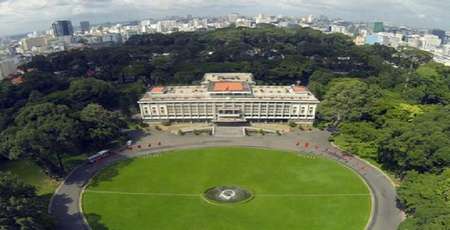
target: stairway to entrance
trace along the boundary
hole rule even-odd
[[[219,137],[240,137],[244,136],[243,131],[243,127],[239,126],[215,126],[214,129],[214,136]]]

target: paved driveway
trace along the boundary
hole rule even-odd
[[[92,176],[98,171],[116,161],[139,156],[156,153],[165,150],[199,147],[228,146],[248,146],[306,152],[313,152],[336,160],[344,164],[353,169],[364,178],[371,190],[372,194],[372,217],[366,228],[372,230],[395,230],[401,221],[403,216],[401,212],[396,206],[396,196],[395,189],[388,178],[381,172],[357,158],[353,157],[344,156],[328,142],[329,133],[322,131],[294,133],[281,136],[265,135],[267,136],[237,137],[187,136],[178,136],[160,132],[156,132],[151,135],[142,137],[137,141],[133,150],[126,150],[101,162],[94,165],[83,165],[73,171],[60,186],[55,193],[53,198],[49,206],[49,212],[57,219],[57,229],[66,230],[76,230],[89,229],[83,218],[80,199],[84,188]],[[138,144],[142,148],[136,148]]]

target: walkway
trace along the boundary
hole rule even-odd
[[[313,152],[336,160],[344,164],[358,172],[365,180],[371,189],[373,196],[373,202],[372,218],[366,229],[375,230],[392,230],[396,229],[402,219],[402,213],[396,206],[396,196],[395,189],[389,180],[383,173],[367,164],[363,161],[353,157],[348,156],[344,156],[336,149],[329,144],[328,139],[329,133],[321,131],[316,131],[278,136],[249,136],[238,138],[234,138],[207,136],[179,136],[163,133],[156,133],[142,138],[135,144],[141,146],[140,150],[134,151],[127,150],[121,153],[95,165],[82,165],[70,174],[57,190],[49,206],[49,210],[55,217],[57,221],[57,229],[72,230],[76,230],[89,229],[84,222],[81,212],[81,203],[80,198],[84,187],[92,176],[98,171],[116,161],[129,158],[155,153],[166,150],[185,148],[223,146],[247,146],[306,152]],[[150,143],[152,147],[145,149]]]
[[[215,126],[214,129],[214,136],[217,137],[242,137],[244,136],[243,131],[243,127],[223,126]]]

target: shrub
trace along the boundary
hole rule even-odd
[[[264,137],[265,133],[263,129],[259,129],[258,132],[262,135],[263,135]]]
[[[303,124],[304,125],[300,125],[299,128],[300,130],[305,131],[311,131],[312,129],[311,125],[307,125]]]
[[[163,121],[161,124],[164,126],[170,126],[171,125],[171,121]]]
[[[293,128],[297,127],[297,125],[294,121],[290,121],[289,120],[288,125]]]

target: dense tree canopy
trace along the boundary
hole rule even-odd
[[[105,109],[101,106],[97,104],[88,104],[80,113],[80,119],[84,127],[83,127],[86,134],[84,138],[86,143],[94,143],[99,146],[104,146],[113,141],[122,137],[122,129],[126,128],[126,125],[124,121],[121,117],[119,113],[111,112]]]
[[[11,144],[9,158],[29,157],[35,160],[38,164],[55,173],[63,173],[65,170],[62,160],[62,155],[77,151],[76,147],[79,142],[79,134],[81,131],[80,123],[72,116],[69,107],[62,105],[57,105],[50,103],[46,103],[27,107],[21,110],[15,120],[16,125],[14,135],[10,135],[8,139]]]
[[[428,229],[447,229],[450,224],[450,168],[438,175],[432,174],[420,174],[416,172],[409,172],[398,191],[401,201],[405,206],[405,210],[410,214],[414,214],[414,218],[407,219],[399,228],[403,230]]]
[[[357,79],[339,79],[331,82],[322,102],[320,105],[320,110],[325,119],[333,121],[333,125],[338,125],[341,121],[346,120],[350,121],[361,120],[366,116],[375,100],[380,95],[379,91],[376,87],[372,87],[366,83]]]
[[[35,56],[32,61],[21,67],[26,70],[23,84],[14,85],[7,81],[0,82],[0,155],[7,159],[28,158],[37,162],[50,173],[63,174],[65,170],[63,158],[102,148],[123,137],[122,130],[125,126],[123,117],[128,118],[137,111],[136,102],[149,85],[188,84],[199,82],[205,72],[253,72],[258,83],[275,84],[294,84],[298,82],[307,86],[322,102],[319,108],[317,126],[322,127],[332,126],[335,131],[331,139],[346,150],[377,162],[406,181],[402,186],[403,191],[414,190],[427,182],[420,178],[440,178],[450,166],[450,109],[450,68],[433,62],[430,53],[411,48],[395,49],[380,45],[366,46],[356,46],[349,37],[337,34],[325,34],[309,28],[277,28],[267,25],[260,25],[256,28],[228,28],[205,32],[162,34],[150,34],[134,36],[123,46],[66,51],[43,56]],[[444,219],[448,219],[448,206],[441,205],[434,209],[416,208],[426,206],[427,200],[410,198],[407,192],[402,192],[399,197],[411,217],[401,228],[416,229],[440,229]]]
[[[417,117],[410,123],[398,122],[401,124],[390,123],[385,135],[380,144],[379,151],[379,156],[381,161],[391,168],[402,171],[415,170],[421,172],[433,171],[438,172],[450,166],[450,109],[448,106],[437,111],[430,111]]]
[[[34,188],[30,186],[26,185],[13,175],[0,172],[0,229],[17,230],[30,229],[37,230],[52,229],[52,222],[46,211],[46,203],[37,196]]]

